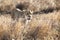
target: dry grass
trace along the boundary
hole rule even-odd
[[[1,0],[0,3],[0,10],[4,10],[2,11],[6,10],[10,10],[14,8],[14,2],[12,0],[8,1],[10,0]]]
[[[24,24],[20,19],[17,23],[17,21],[12,19],[10,14],[3,14],[5,15],[1,15],[0,18],[0,40],[12,40],[13,39],[18,40],[19,37],[19,40],[21,39],[20,36],[21,38],[20,34],[21,36],[23,31],[24,25]]]
[[[60,11],[54,11],[54,12],[47,14],[41,14],[39,15],[37,14],[38,15],[34,15],[33,14],[32,19],[27,25],[23,22],[25,22],[25,19],[19,18],[17,22],[17,20],[14,20],[12,19],[10,14],[6,14],[0,15],[0,40],[13,40],[11,39],[18,40],[24,40],[22,39],[27,40],[34,40],[32,39],[37,40],[60,40]],[[0,10],[4,11],[9,10],[15,9],[16,4],[23,3],[24,5],[24,2],[29,2],[29,6],[26,8],[29,10],[35,11],[42,10],[43,9],[53,7],[51,8],[60,7],[59,2],[58,1],[60,0],[56,1],[57,0],[47,0],[49,1],[45,0],[15,0],[17,1],[9,0],[2,0],[0,3]],[[58,4],[58,5],[57,6],[57,4]],[[15,14],[15,16],[16,16],[16,15]]]
[[[11,38],[9,38],[11,34],[11,30],[10,32],[11,28],[12,24],[11,26],[12,20],[10,15],[1,15],[0,18],[0,40],[9,40]]]
[[[28,36],[31,36],[32,37],[33,34],[33,39],[34,37],[37,37],[35,38],[36,40],[60,40],[59,38],[60,38],[59,36],[60,35],[58,30],[60,30],[60,17],[59,16],[60,16],[60,12],[54,12],[55,13],[43,14],[43,15],[35,16],[35,17],[33,17],[32,21],[29,23],[29,29],[26,30],[28,35]],[[36,31],[34,32],[34,30]],[[32,34],[31,32],[33,32]],[[38,29],[35,28],[38,28]],[[37,32],[37,35],[36,32]],[[39,30],[38,29],[39,29]],[[37,30],[37,31],[36,30]],[[35,34],[35,35],[34,35]],[[28,37],[27,37],[28,38]]]
[[[35,40],[60,40],[59,38],[60,38],[60,11],[57,12],[57,11],[54,11],[53,13],[49,13],[49,14],[41,14],[41,15],[39,15],[37,14],[37,15],[34,15],[32,16],[32,20],[26,26],[25,23],[23,22],[24,21],[23,19],[19,18],[19,21],[16,21],[11,18],[11,15],[8,14],[5,14],[0,16],[0,39],[3,40],[4,38],[5,40],[7,39],[10,40],[11,39],[12,40],[12,39],[15,39],[15,40],[22,40],[25,39],[25,40],[32,40],[35,39]],[[7,33],[8,35],[6,35]],[[4,37],[4,36],[6,36]],[[14,21],[15,21],[15,22]],[[5,38],[6,37],[6,38]]]
[[[41,9],[53,8],[60,7],[59,3],[60,5],[59,1],[60,2],[59,0],[58,1],[56,0],[14,0],[16,1],[12,0],[1,0],[0,3],[0,9],[3,10],[10,9],[14,9],[17,4],[22,3],[25,5],[27,5],[25,3],[26,1],[28,5],[29,4],[27,8],[27,10],[36,11],[43,10]],[[8,8],[7,9],[7,7],[8,7]]]

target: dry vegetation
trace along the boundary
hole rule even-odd
[[[59,6],[60,2],[59,4],[60,1],[58,0],[59,1],[55,0],[14,0],[16,1],[12,0],[1,0],[0,3],[0,40],[60,40],[60,7],[59,9],[60,5]],[[16,9],[16,5],[18,5],[19,4],[20,9],[23,9],[21,11],[17,11]],[[33,11],[35,13],[37,14],[30,14],[29,10],[30,11]],[[26,20],[29,19],[30,15],[32,15],[32,19],[30,20]],[[54,11],[52,11],[49,9],[47,8],[53,8]],[[46,12],[47,13],[44,12],[45,10]],[[25,10],[27,11],[22,11]],[[42,12],[40,11],[43,10]],[[29,21],[31,22],[28,22]]]
[[[29,23],[30,29],[32,30],[29,32],[29,30],[28,31],[29,33],[31,32],[33,32],[33,29],[35,28],[38,27],[38,29],[34,29],[39,31],[36,31],[33,33],[34,37],[37,37],[35,38],[36,40],[60,40],[59,38],[60,38],[60,36],[59,36],[60,34],[59,34],[59,30],[60,30],[60,17],[59,16],[60,16],[60,12],[53,12],[54,13],[44,14],[42,15],[42,14],[41,15],[38,15],[37,16],[35,15],[35,16],[34,15],[32,21]],[[36,32],[39,32],[36,35],[34,35]],[[39,29],[39,30],[38,29]],[[31,35],[30,35],[31,36]]]
[[[37,11],[49,8],[54,8],[55,9],[60,7],[60,0],[56,1],[58,0],[14,0],[16,1],[12,0],[1,0],[0,3],[0,9],[2,10],[6,9],[4,10],[8,9],[12,9],[15,8],[16,5],[22,3],[24,5],[28,4],[27,10],[36,11]],[[6,7],[10,6],[9,7],[9,8]]]

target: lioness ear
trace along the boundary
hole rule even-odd
[[[17,8],[21,10],[23,10],[24,6],[24,4],[17,4],[16,7]]]
[[[26,10],[28,8],[29,4],[28,2],[23,2],[25,3],[20,3],[16,5],[16,9],[17,8],[21,10]]]

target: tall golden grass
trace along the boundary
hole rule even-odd
[[[23,19],[21,18],[18,19],[18,22],[17,20],[13,20],[10,14],[6,14],[0,15],[0,40],[34,40],[32,39],[39,40],[60,40],[60,11],[54,11],[54,12],[46,14],[42,14],[44,13],[38,15],[37,13],[37,15],[33,15],[31,21],[26,25]],[[29,2],[30,3],[28,9],[30,10],[37,11],[42,9],[40,8],[44,9],[45,8],[49,8],[51,6],[52,7],[56,7],[57,5],[58,4],[59,7],[60,5],[57,3],[57,4],[54,3],[58,1],[52,0],[51,1],[50,3],[50,0],[49,1],[43,0],[42,1],[38,0],[29,0],[31,1],[27,0],[15,0],[17,1],[9,0],[2,0],[0,3],[0,10],[4,11],[12,9],[14,9],[16,5],[17,4],[21,2]],[[42,2],[42,4],[39,3]],[[46,5],[45,3],[46,1]],[[39,1],[39,2],[38,3],[38,1]],[[39,4],[39,5],[38,6],[38,4]]]

